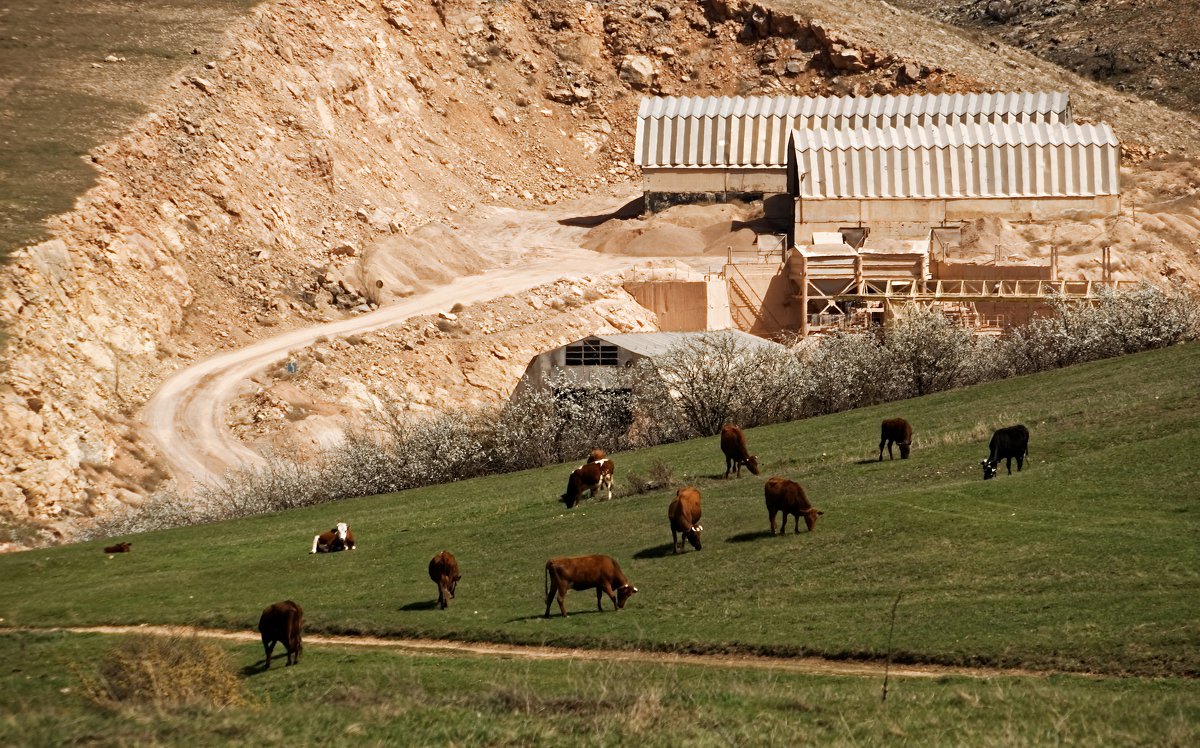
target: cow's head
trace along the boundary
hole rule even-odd
[[[998,462],[993,462],[987,459],[985,459],[980,462],[983,470],[983,477],[985,480],[994,478],[997,474]]]
[[[743,463],[753,475],[759,475],[760,473],[756,456],[751,455]]]
[[[626,584],[617,589],[617,608],[622,610],[629,597],[638,592],[637,588],[629,584]]]
[[[908,459],[910,454],[910,450],[911,444],[907,441],[903,441],[899,443],[900,454],[902,459]]]
[[[348,528],[348,523],[338,523],[334,529],[338,539],[345,542],[347,534]]]
[[[702,526],[698,524],[695,524],[688,530],[684,532],[684,538],[692,545],[695,550],[701,550],[701,534],[703,530]]]
[[[457,583],[461,578],[461,574],[456,574],[451,577],[448,590],[451,598],[455,598],[455,592]]]
[[[819,516],[823,515],[823,511],[811,508],[810,508],[803,511],[804,520],[808,531],[812,531],[816,524]]]

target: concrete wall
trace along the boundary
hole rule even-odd
[[[741,307],[745,302],[742,297],[748,298],[752,307],[751,312],[757,319],[747,332],[766,337],[779,332],[799,329],[799,311],[792,299],[796,289],[777,263],[763,264],[737,264],[724,266],[733,326],[741,327],[745,322],[734,307]]]
[[[862,225],[871,227],[874,237],[924,238],[932,226],[960,223],[982,217],[995,216],[1017,220],[1039,220],[1067,214],[1081,214],[1095,216],[1113,216],[1119,214],[1120,198],[1116,194],[1090,197],[999,198],[990,199],[982,198],[961,199],[949,198],[904,200],[898,199],[861,199],[851,198],[827,200],[797,199],[795,203],[795,244],[811,243],[813,231],[835,231],[841,227]]]
[[[788,193],[787,167],[762,168],[658,168],[644,167],[643,172],[643,185],[646,192],[729,192]]]
[[[951,280],[1053,280],[1053,267],[1049,264],[1030,264],[1026,265],[986,263],[944,262],[934,259],[930,265],[934,279]]]
[[[627,282],[622,286],[640,305],[657,314],[659,330],[666,332],[699,332],[728,329],[733,326],[730,318],[726,284],[722,281],[682,281],[666,280]]]

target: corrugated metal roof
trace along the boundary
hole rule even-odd
[[[787,163],[788,134],[795,129],[842,129],[866,127],[894,127],[1004,121],[1044,123],[1070,123],[1069,94],[1061,92],[1024,93],[898,95],[851,97],[644,97],[639,109],[635,148],[635,163],[644,167],[680,168],[697,167],[781,168]]]
[[[649,357],[665,354],[673,348],[706,336],[733,336],[740,344],[753,348],[764,348],[781,347],[776,343],[739,330],[728,330],[716,332],[663,332],[590,335],[567,345],[574,345],[588,339],[600,339],[636,354]]]
[[[1119,142],[1109,125],[1078,125],[1021,123],[850,130],[798,130],[793,133],[793,151],[799,178],[799,196],[803,199],[858,198],[1029,197],[1118,195]]]

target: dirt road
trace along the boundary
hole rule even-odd
[[[142,420],[162,455],[170,462],[179,487],[185,491],[199,484],[219,484],[231,470],[262,463],[262,457],[239,440],[226,425],[229,402],[250,387],[249,377],[287,356],[288,352],[321,339],[368,332],[398,324],[412,317],[446,311],[455,303],[468,304],[522,291],[559,279],[618,271],[653,258],[604,255],[579,247],[588,227],[563,224],[563,219],[611,211],[629,200],[629,192],[591,201],[527,210],[487,206],[463,222],[458,232],[463,241],[498,259],[496,267],[362,315],[292,331],[204,360],[176,373],[163,384],[142,410]]]
[[[886,667],[890,677],[929,678],[956,676],[975,678],[1048,676],[1052,673],[1017,669],[955,667],[936,665],[887,665],[883,662],[832,660],[815,657],[786,658],[745,655],[703,655],[629,650],[586,649],[440,640],[400,639],[358,636],[329,636],[304,634],[305,646],[366,647],[396,650],[404,654],[425,656],[456,655],[543,660],[578,660],[772,670],[821,675],[883,677]],[[66,632],[78,634],[188,636],[239,642],[259,642],[261,637],[255,632],[173,626],[136,625],[132,626],[110,626],[0,629],[0,634],[7,632]]]

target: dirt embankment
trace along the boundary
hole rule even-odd
[[[1195,4],[1181,3],[1176,0],[960,0],[950,3],[939,0],[894,0],[896,4],[1024,50],[1120,91],[1131,93],[1193,115],[1200,114],[1200,27],[1194,22]]]
[[[765,27],[755,7],[718,2],[592,4],[567,0],[494,3],[471,0],[365,0],[353,3],[282,0],[266,3],[232,29],[221,51],[193,59],[127,136],[93,153],[100,180],[69,212],[50,221],[51,240],[17,251],[0,284],[0,312],[11,335],[0,385],[0,424],[15,437],[0,447],[0,514],[63,520],[137,502],[169,475],[139,434],[134,415],[166,375],[200,358],[290,327],[326,320],[489,262],[445,238],[471,206],[481,201],[549,203],[633,176],[628,154],[638,97],[644,92],[732,94],[784,90],[819,93],[838,75],[827,59],[837,37],[793,19],[768,17]],[[778,54],[803,29],[802,73],[789,77],[778,74],[791,58]],[[900,60],[870,55],[854,76],[883,80]],[[952,85],[953,76],[930,71],[912,90]]]
[[[1152,145],[1185,147],[1198,137],[1167,116],[1148,115],[1139,102],[1105,98],[1061,71],[1051,74],[1022,58],[1015,62],[939,31],[933,44],[915,16],[866,0],[843,0],[835,6],[719,0],[645,1],[528,0],[497,3],[480,0],[273,0],[233,27],[219,53],[194,56],[128,135],[91,155],[100,180],[69,212],[50,221],[51,240],[18,251],[0,278],[0,315],[11,336],[0,378],[0,428],[14,436],[0,445],[0,517],[52,520],[58,533],[68,532],[72,518],[139,502],[170,474],[140,433],[136,413],[167,376],[203,358],[286,330],[359,313],[460,274],[521,256],[527,247],[498,245],[485,232],[463,233],[477,204],[550,204],[635,178],[629,155],[638,100],[642,94],[828,94],[1068,88],[1081,91],[1079,111],[1113,120],[1125,138],[1146,133],[1148,119],[1160,125]]]

